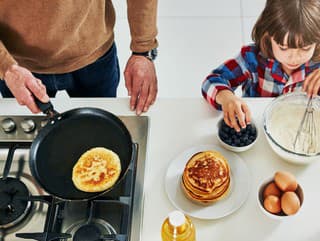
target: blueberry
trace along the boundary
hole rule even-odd
[[[225,140],[226,143],[230,145],[231,145],[232,141],[229,137],[228,139]]]
[[[235,141],[234,141],[237,146],[241,145],[240,144],[240,139],[235,139]]]
[[[247,138],[246,139],[243,135],[240,139],[241,142],[244,143],[246,143],[244,142],[248,139]]]
[[[222,126],[222,130],[226,133],[229,133],[230,129],[228,126]]]

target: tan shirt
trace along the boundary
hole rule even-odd
[[[3,79],[4,74],[8,67],[15,63],[27,68],[32,72],[43,73],[64,73],[73,71],[81,68],[93,62],[107,51],[111,46],[114,40],[114,36],[115,12],[111,0],[21,0],[17,1],[7,0],[0,0],[0,79]],[[131,34],[131,50],[137,52],[142,52],[147,51],[157,46],[157,42],[156,37],[157,33],[156,22],[157,0],[127,0],[128,10],[128,18]]]

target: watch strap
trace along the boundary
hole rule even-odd
[[[145,57],[152,61],[156,59],[157,55],[157,53],[158,53],[156,48],[153,49],[149,51],[143,52],[132,52],[132,55],[144,56]]]

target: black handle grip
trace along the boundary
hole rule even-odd
[[[50,101],[46,103],[41,102],[41,101],[36,98],[35,97],[35,102],[36,104],[39,108],[44,114],[48,114],[48,113],[53,111],[54,109],[53,105],[52,105],[51,101]]]

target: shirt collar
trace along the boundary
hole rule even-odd
[[[266,69],[266,68],[270,69],[270,72],[273,79],[284,84],[288,82],[289,77],[292,77],[292,82],[294,83],[303,81],[305,78],[305,67],[309,65],[309,62],[300,66],[298,69],[294,70],[290,76],[289,76],[283,71],[281,67],[281,63],[276,60],[277,59],[268,58],[264,57],[261,51],[259,52],[260,62],[261,63],[263,68]]]

